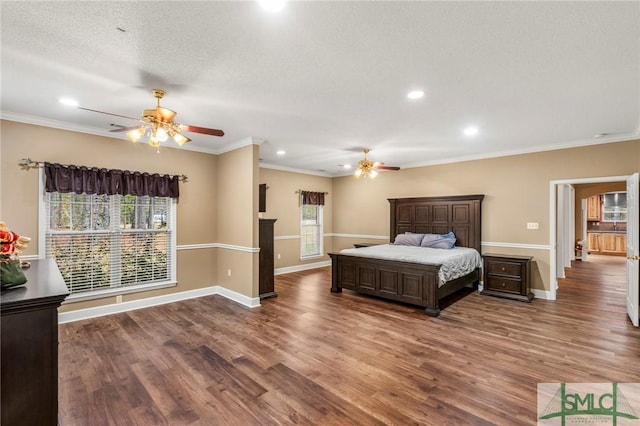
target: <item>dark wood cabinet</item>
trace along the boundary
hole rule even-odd
[[[534,296],[530,290],[531,272],[531,256],[506,255],[498,254],[483,254],[484,262],[484,288],[481,294],[503,297],[528,302],[532,300]]]
[[[1,317],[1,424],[6,425],[57,425],[58,407],[58,308],[69,293],[55,262],[49,259],[31,261],[31,268],[24,270],[28,280],[24,286],[15,287],[2,291],[0,297]]]
[[[277,219],[259,219],[259,246],[260,250],[259,255],[259,295],[260,299],[272,297],[276,297],[277,295],[274,289],[274,224]]]

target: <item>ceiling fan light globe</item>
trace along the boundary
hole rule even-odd
[[[362,173],[362,169],[358,168],[354,173],[354,176],[357,178],[361,177]]]
[[[168,138],[168,134],[166,130],[162,127],[159,127],[155,132],[155,139],[156,139],[161,142],[163,142],[167,140]]]
[[[140,128],[136,128],[126,133],[126,136],[134,143],[138,141],[142,136],[144,131]]]
[[[374,178],[379,174],[374,170],[370,170],[369,174],[368,172],[369,177],[373,179]]]
[[[180,146],[184,145],[184,144],[190,140],[190,139],[179,133],[175,133],[172,137],[173,137],[174,141]]]

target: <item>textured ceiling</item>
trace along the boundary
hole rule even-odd
[[[64,96],[76,98],[82,107],[136,117],[156,103],[149,89],[160,88],[168,92],[161,104],[178,112],[176,122],[225,130],[224,138],[191,134],[190,149],[218,153],[252,139],[263,142],[259,153],[265,165],[333,174],[345,173],[339,165],[356,163],[361,157],[361,148],[372,148],[371,159],[404,167],[637,138],[640,122],[640,2],[290,2],[280,14],[267,14],[256,2],[1,2],[1,109],[3,118],[123,138],[110,132],[111,123],[132,126],[135,121],[64,107],[57,100]],[[411,102],[405,95],[412,89],[423,89],[425,97]],[[476,125],[480,132],[473,138],[461,133],[468,125]],[[283,157],[275,154],[280,148],[287,152]]]

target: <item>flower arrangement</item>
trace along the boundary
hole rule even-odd
[[[4,222],[0,221],[0,282],[2,289],[26,283],[26,278],[22,270],[19,258],[19,254],[26,248],[31,239],[29,237],[21,236],[9,229]]]
[[[6,260],[14,258],[17,259],[19,255],[27,246],[31,239],[29,237],[21,236],[9,229],[4,222],[0,221],[0,260]]]

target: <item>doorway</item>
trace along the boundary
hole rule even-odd
[[[558,284],[558,278],[564,278],[564,268],[571,265],[571,261],[574,255],[574,248],[576,232],[575,216],[574,211],[576,205],[574,186],[588,184],[600,184],[623,183],[627,187],[630,183],[638,180],[637,174],[630,176],[621,176],[559,180],[550,182],[550,239],[551,243],[550,262],[550,287],[549,298],[555,301]],[[626,302],[628,306],[629,317],[634,325],[638,327],[638,304],[637,300],[638,288],[637,259],[634,264],[633,255],[626,262],[627,276],[626,280],[627,292]],[[638,252],[637,231],[634,226],[630,228],[627,237],[630,241],[628,248],[632,254]],[[637,200],[637,182],[634,190],[630,192],[635,200],[630,208],[633,212],[631,217],[637,217],[638,213]]]

